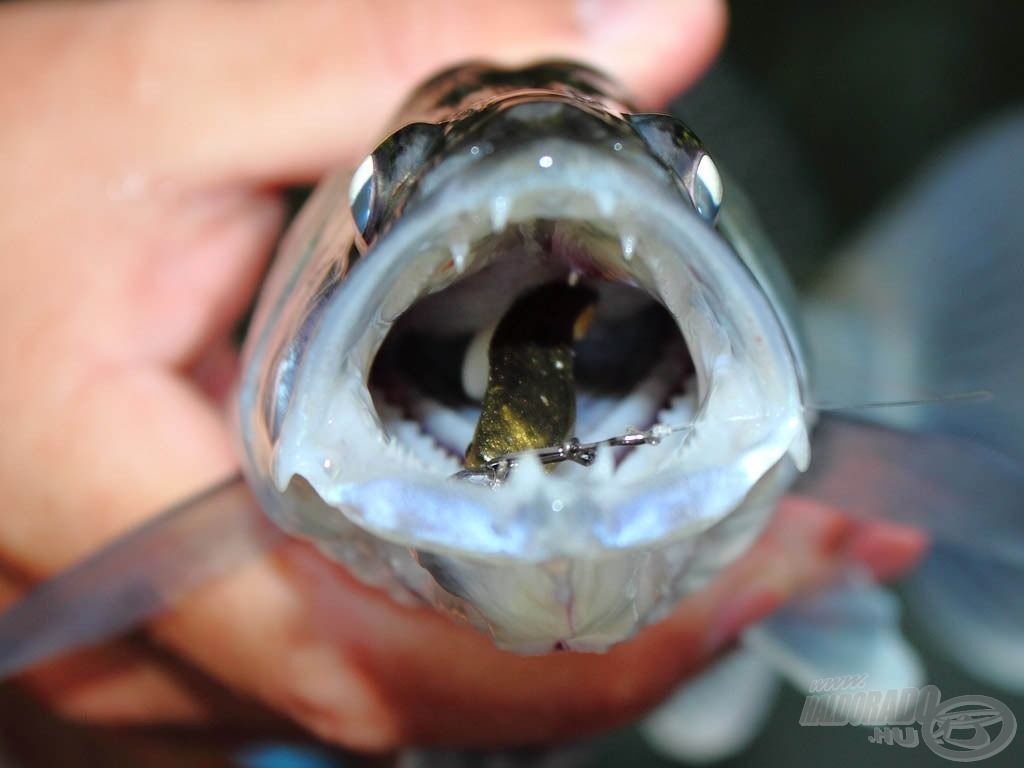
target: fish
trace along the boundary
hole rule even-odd
[[[602,75],[578,66],[550,63],[519,70],[461,66],[427,83],[412,99],[399,127],[350,175],[325,183],[306,210],[337,216],[337,195],[348,192],[346,243],[306,236],[302,220],[280,254],[277,268],[253,322],[240,400],[246,476],[270,517],[397,598],[424,601],[484,631],[499,647],[522,653],[574,650],[601,651],[629,637],[706,583],[753,541],[788,482],[809,458],[806,372],[793,321],[781,311],[759,255],[738,253],[720,233],[732,227],[717,166],[692,132],[672,117],[632,112]],[[545,464],[545,457],[521,451],[500,487],[464,481],[462,448],[487,427],[469,393],[441,392],[449,404],[418,389],[419,371],[404,362],[403,337],[426,349],[498,324],[494,345],[518,296],[553,282],[572,282],[598,294],[590,333],[603,336],[622,329],[655,335],[656,358],[635,359],[622,347],[617,365],[630,375],[613,385],[587,359],[595,350],[577,349],[575,437],[584,445],[647,432],[642,445],[601,446],[590,458]],[[545,313],[553,318],[565,310],[568,297],[553,297]],[[462,376],[462,359],[427,361]],[[728,546],[701,546],[728,526]],[[375,553],[369,561],[349,557],[352,550]]]
[[[612,80],[584,64],[553,61],[516,69],[468,63],[440,73],[415,90],[384,140],[353,170],[341,169],[320,183],[284,238],[248,329],[235,408],[243,474],[197,495],[34,589],[0,617],[0,679],[84,644],[99,642],[153,616],[213,576],[293,535],[308,540],[359,578],[400,600],[424,603],[487,634],[497,646],[522,654],[606,650],[667,615],[682,598],[701,589],[750,547],[794,482],[803,493],[927,529],[942,546],[969,550],[941,580],[965,591],[984,562],[984,580],[1002,595],[1022,568],[1020,444],[1005,441],[1005,423],[1024,412],[1008,405],[975,433],[876,423],[832,413],[817,395],[813,362],[848,390],[850,359],[866,377],[878,362],[864,344],[885,345],[901,318],[878,312],[864,280],[836,278],[837,292],[808,317],[749,205],[692,130],[670,115],[636,112]],[[556,376],[558,418],[534,408],[518,419],[540,435],[525,439],[488,409],[502,397],[495,384],[514,366],[501,347],[515,331],[536,320],[535,332],[575,322],[588,311],[585,336],[558,328],[558,354],[517,358],[527,391],[549,397],[542,376],[572,360],[573,376]],[[816,660],[814,670],[849,662],[827,637],[788,633],[785,607],[746,642]],[[895,643],[893,610],[863,611],[863,599],[879,602],[878,586],[853,579],[836,588],[842,610]],[[997,620],[935,598],[935,616],[961,615],[1004,649],[1020,638],[1024,615],[1004,612]],[[852,271],[889,253],[886,269],[911,281],[928,263],[884,243],[851,255]],[[992,257],[976,291],[1024,288],[1016,262]],[[952,279],[936,301],[964,318],[974,294]],[[972,375],[1009,382],[1004,345]],[[997,661],[975,660],[982,674],[998,678]],[[868,467],[877,483],[842,483]],[[865,402],[868,392],[841,392],[847,403]],[[907,379],[908,392],[922,391],[934,382]],[[919,328],[935,311],[931,303],[915,317]],[[929,503],[915,503],[914,489],[929,488]],[[957,357],[947,350],[945,375],[956,369]],[[969,383],[949,375],[944,391]],[[835,323],[837,307],[857,315]],[[987,521],[976,527],[964,510]],[[912,307],[898,294],[893,306]]]

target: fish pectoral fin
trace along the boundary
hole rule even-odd
[[[978,403],[937,402],[917,407],[871,411],[873,421],[920,432],[905,436],[895,431],[826,416],[815,438],[815,465],[802,490],[855,511],[925,528],[936,541],[930,556],[909,583],[910,607],[936,640],[971,672],[996,685],[1024,691],[1024,603],[1014,591],[1024,580],[1024,384],[1024,258],[1024,219],[1019,210],[1024,193],[1024,112],[1017,111],[994,121],[952,147],[850,244],[819,285],[806,322],[821,395],[835,402],[863,402],[887,393],[901,399],[985,389],[992,399]]]
[[[835,687],[885,691],[921,686],[925,680],[923,666],[917,654],[900,630],[901,610],[899,600],[865,573],[849,570],[843,574],[838,582],[825,589],[793,600],[763,621],[745,630],[741,638],[741,645],[755,652],[801,692],[811,693],[816,681],[831,680]]]
[[[701,764],[728,759],[749,746],[770,716],[781,683],[784,679],[805,695],[811,693],[812,684],[825,682],[826,690],[896,690],[923,685],[923,668],[917,655],[900,631],[900,611],[897,599],[860,572],[847,571],[829,588],[789,601],[775,613],[742,633],[738,647],[684,685],[644,723],[644,732],[655,748],[683,762]]]
[[[827,413],[821,417],[813,437],[814,463],[795,485],[794,492],[816,498],[857,517],[875,517],[923,529],[936,541],[946,542],[990,560],[1021,566],[1024,562],[1024,515],[1020,514],[1020,499],[1024,497],[1024,468],[1000,452],[972,440],[946,435],[909,432]]]
[[[847,247],[818,284],[808,314],[807,331],[814,358],[819,399],[840,403],[919,398],[927,401],[914,407],[870,410],[870,421],[893,429],[826,415],[815,435],[813,477],[804,487],[814,494],[823,493],[852,509],[923,527],[941,540],[989,553],[993,549],[1006,553],[1013,562],[1024,563],[1024,523],[1019,512],[1024,484],[1024,342],[1024,217],[1019,214],[1024,193],[1024,111],[990,124],[945,153]],[[992,393],[984,402],[928,402],[928,396],[978,391]],[[902,436],[895,428],[913,430],[919,434]]]
[[[286,537],[265,517],[240,473],[202,492],[133,529],[85,559],[36,586],[0,616],[0,681],[56,656],[113,638],[169,608],[190,590],[232,569],[248,558],[265,551]]]
[[[755,739],[770,716],[782,681],[773,666],[752,650],[738,647],[682,685],[642,723],[641,730],[647,740],[656,751],[687,765],[716,763],[732,757],[745,750]]]
[[[1019,651],[1024,639],[1024,604],[1019,598],[1019,585],[1024,583],[1024,519],[1020,501],[1024,496],[1024,471],[1018,464],[992,449],[975,442],[946,435],[915,434],[826,415],[815,436],[816,462],[793,490],[841,508],[853,515],[876,517],[920,528],[928,532],[934,543],[924,563],[907,581],[908,604],[933,639],[950,651],[973,675],[1012,691],[1024,691],[1024,662]]]

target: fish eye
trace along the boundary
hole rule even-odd
[[[627,120],[646,145],[651,154],[672,171],[685,190],[696,212],[709,223],[714,223],[722,203],[724,190],[722,178],[717,166],[695,134],[685,125],[668,115],[654,114],[636,114],[627,116]]]
[[[697,163],[691,197],[698,214],[709,221],[714,221],[721,206],[723,195],[723,185],[721,176],[715,163],[708,154],[703,154]]]
[[[387,228],[407,197],[444,132],[443,126],[429,123],[411,123],[400,128],[385,139],[361,162],[352,175],[349,190],[349,201],[352,218],[357,230],[356,249],[365,254],[379,235]]]
[[[355,170],[351,179],[349,193],[350,209],[358,231],[361,237],[365,238],[370,225],[374,206],[376,201],[375,165],[374,156],[371,154],[366,157]]]

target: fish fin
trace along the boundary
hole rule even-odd
[[[744,631],[736,650],[683,686],[644,722],[643,732],[655,749],[686,763],[705,764],[730,758],[750,745],[770,715],[781,681],[786,680],[799,690],[809,693],[816,681],[831,680],[838,684],[884,691],[923,685],[923,668],[916,653],[900,632],[900,610],[898,600],[863,574],[850,572],[829,588],[790,601],[765,620]]]
[[[877,517],[926,530],[933,540],[1020,571],[1024,568],[1024,517],[1018,500],[1024,498],[1024,468],[1001,453],[975,441],[939,434],[914,433],[827,413],[821,417],[814,435],[814,462],[794,486],[794,492],[813,497],[856,516]]]
[[[855,514],[878,517],[922,528],[932,536],[933,545],[923,564],[905,582],[909,608],[939,646],[978,678],[1012,691],[1024,691],[1024,668],[1019,650],[1024,638],[1024,609],[1018,595],[1024,576],[1024,469],[1000,453],[978,443],[949,436],[908,433],[829,415],[822,418],[815,436],[815,460],[794,489]]]
[[[849,676],[867,676],[858,681],[873,690],[883,691],[923,685],[923,667],[916,653],[900,631],[901,610],[898,599],[862,573],[846,573],[838,584],[792,601],[762,622],[744,631],[741,640],[743,646],[758,654],[799,690],[809,692],[816,681],[840,680]]]
[[[641,727],[644,736],[650,745],[661,754],[687,764],[706,764],[720,761],[739,754],[752,743],[771,713],[781,681],[771,664],[751,649],[737,648],[683,685],[644,721]]]
[[[202,492],[132,530],[90,556],[38,585],[0,616],[0,681],[53,657],[112,638],[170,607],[189,590],[231,569],[250,556],[266,550],[285,535],[263,516],[242,475],[236,475]]]
[[[871,420],[888,425],[946,434],[977,441],[1024,463],[1024,301],[1024,221],[1019,205],[1024,196],[1024,111],[992,125],[953,148],[840,253],[811,294],[805,319],[817,394],[828,401],[846,403],[928,396],[985,389],[993,395],[984,403],[956,404],[940,402],[913,407],[871,411]]]
[[[1021,586],[1024,581],[1024,569],[1008,567],[1002,563],[977,557],[956,547],[939,542],[905,585],[906,600],[928,637],[937,639],[946,653],[953,656],[971,674],[987,683],[1018,694],[1024,691],[1024,655],[1020,652],[1024,637],[1024,603],[1021,599]]]
[[[1024,691],[1024,672],[1017,653],[1024,639],[1024,613],[1014,587],[1024,582],[1024,411],[1024,235],[1020,203],[1024,196],[1024,112],[1018,110],[989,125],[948,152],[884,214],[871,223],[828,273],[806,317],[812,357],[819,367],[818,391],[834,402],[857,402],[986,389],[992,399],[978,403],[935,403],[909,408],[872,410],[870,421],[919,433],[904,436],[848,421],[824,418],[815,443],[817,464],[802,491],[845,507],[924,527],[936,539],[932,552],[908,584],[908,606],[933,633],[933,639],[972,672],[991,683]]]

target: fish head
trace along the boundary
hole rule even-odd
[[[410,102],[409,115],[353,172],[340,171],[321,183],[283,242],[247,340],[238,414],[246,472],[266,512],[288,531],[310,539],[361,578],[402,599],[426,602],[489,633],[498,645],[518,651],[603,650],[663,616],[686,594],[702,587],[751,543],[795,472],[808,462],[806,390],[797,338],[754,256],[736,250],[721,228],[728,200],[718,168],[693,133],[668,115],[633,115],[596,73],[557,62],[517,71],[478,66],[453,70],[428,83]],[[595,441],[640,428],[657,437],[640,445],[602,446],[587,467],[569,461],[545,469],[535,455],[522,455],[500,484],[458,480],[480,407],[470,384],[488,357],[472,353],[518,297],[543,283],[583,284],[598,297],[589,330],[575,347],[576,437]]]

